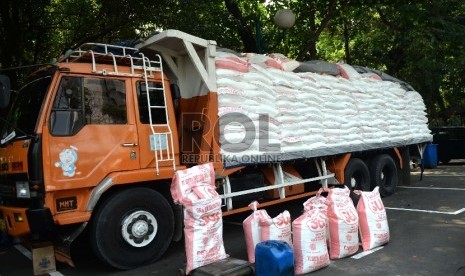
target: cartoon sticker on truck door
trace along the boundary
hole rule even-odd
[[[74,176],[76,172],[76,168],[75,164],[78,159],[77,148],[73,146],[69,146],[71,147],[63,150],[59,153],[59,161],[55,163],[55,167],[61,167],[64,176],[72,177]]]

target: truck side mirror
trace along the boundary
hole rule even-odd
[[[0,109],[2,109],[8,106],[10,101],[11,90],[10,81],[9,77],[5,75],[0,75]]]

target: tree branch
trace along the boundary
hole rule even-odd
[[[257,52],[256,39],[253,33],[242,14],[235,0],[225,0],[225,4],[228,11],[236,20],[240,23],[238,27],[238,32],[240,36],[243,43],[245,52]],[[257,20],[259,19],[254,19]]]
[[[381,22],[387,26],[391,29],[397,31],[402,31],[402,28],[401,28],[397,25],[390,21],[389,20],[385,14],[379,9],[379,6],[376,10],[380,16]]]
[[[321,21],[321,22],[318,28],[315,30],[314,35],[317,39],[319,37],[322,32],[327,26],[331,20],[332,19],[333,19],[334,12],[336,9],[337,0],[331,0],[329,4],[324,17]]]

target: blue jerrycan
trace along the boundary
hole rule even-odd
[[[294,276],[294,255],[291,246],[287,243],[283,241],[275,240],[267,240],[269,241],[264,241],[257,244],[255,250],[255,270],[256,276]]]

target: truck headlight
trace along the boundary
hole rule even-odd
[[[29,183],[25,181],[20,181],[22,182],[16,182],[16,193],[18,198],[30,198],[30,194]]]

